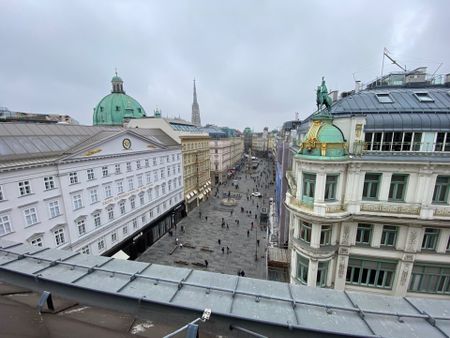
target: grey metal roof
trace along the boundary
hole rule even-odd
[[[42,124],[20,123],[0,123],[0,161],[3,167],[16,166],[32,159],[36,163],[43,163],[47,161],[54,160],[60,156],[70,154],[110,137],[127,131],[146,138],[162,146],[177,146],[177,142],[170,137],[160,129],[126,129],[118,127],[104,127],[72,125]]]
[[[437,112],[450,113],[450,97],[448,88],[434,88],[430,87],[418,88],[409,88],[403,87],[401,88],[389,88],[369,90],[363,90],[343,98],[335,102],[332,106],[331,113],[336,114],[361,113],[381,112],[388,113],[411,112],[423,113],[426,112]],[[417,92],[428,92],[430,96],[434,99],[434,102],[420,102],[413,94]],[[376,97],[376,93],[389,93],[394,103],[380,103]]]
[[[202,311],[206,308],[212,308],[212,318],[217,315],[280,327],[288,327],[292,330],[307,330],[334,334],[379,337],[425,337],[429,338],[450,336],[450,300],[411,298],[404,298],[357,292],[343,292],[330,289],[312,288],[271,281],[267,281],[195,270],[139,262],[125,261],[105,257],[80,254],[62,250],[41,248],[29,245],[0,240],[0,279],[6,282],[33,283],[35,289],[41,289],[44,284],[46,289],[72,292],[73,295],[86,293],[88,291],[117,297],[117,301],[126,299],[137,301],[140,307],[147,305],[171,307],[175,311],[183,309]]]
[[[365,131],[384,131],[382,130],[396,131],[450,131],[450,112],[445,113],[379,113],[367,114],[367,118],[365,127]]]

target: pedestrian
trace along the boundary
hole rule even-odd
[[[233,210],[230,211],[230,216],[234,215],[233,214]]]
[[[177,239],[176,237],[176,245],[178,245],[179,241],[178,237]]]
[[[183,245],[181,242],[179,245],[180,249],[182,249]]]
[[[205,220],[208,221],[208,216],[205,216]]]
[[[230,250],[228,246],[226,248],[227,250],[227,254],[229,254]]]
[[[244,270],[241,270],[240,276],[245,277],[245,273]]]
[[[199,211],[199,219],[201,219],[202,215],[201,211]]]
[[[226,224],[226,228],[229,229],[229,226],[227,222]]]
[[[207,269],[208,267],[208,261],[206,259],[204,260],[205,266]]]
[[[221,249],[223,254],[224,254],[224,250],[225,250],[223,246],[222,249]]]
[[[218,240],[218,244],[220,245],[221,244],[221,240],[219,238]]]
[[[257,214],[255,214],[255,221],[257,218]]]
[[[249,235],[250,231],[248,229],[247,231],[247,237],[249,237]]]

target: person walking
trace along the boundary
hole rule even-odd
[[[230,250],[228,246],[226,248],[227,250],[227,254],[229,254]]]
[[[208,269],[208,264],[209,264],[207,260],[205,259],[204,261],[206,269],[207,267]]]
[[[247,230],[247,237],[249,237],[250,232],[251,231]]]
[[[223,254],[224,254],[224,250],[225,250],[223,246],[222,249],[221,249]]]
[[[221,245],[221,239],[218,239],[218,244]]]

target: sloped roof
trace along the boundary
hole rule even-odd
[[[70,154],[110,137],[127,131],[146,138],[164,146],[177,146],[176,142],[160,129],[128,129],[117,127],[102,127],[90,126],[46,124],[16,123],[0,123],[0,161],[2,167],[8,167],[30,164],[38,164],[53,161],[64,155]]]

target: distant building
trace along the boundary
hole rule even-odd
[[[102,127],[13,123],[0,123],[0,238],[34,245],[102,255],[111,255],[122,249],[129,257],[134,258],[167,232],[181,218],[184,208],[182,163],[180,146],[161,129],[130,129]]]
[[[252,144],[251,142],[252,155],[255,155],[259,157],[264,157],[264,158],[268,156],[268,127],[265,127],[262,133],[253,133],[252,136]]]
[[[184,187],[184,197],[186,205],[186,211],[189,212],[198,206],[201,201],[205,200],[211,191],[210,164],[210,149],[209,144],[210,138],[207,132],[187,121],[180,119],[159,118],[161,115],[159,110],[155,110],[155,117],[130,120],[127,126],[130,128],[158,128],[162,130],[174,139],[182,147]]]
[[[351,290],[374,291],[386,294],[402,296],[425,295],[450,296],[450,114],[449,75],[442,77],[443,83],[437,83],[420,69],[403,75],[395,74],[388,75],[369,84],[366,89],[346,93],[328,109],[323,109],[307,118],[300,127],[300,146],[293,160],[292,171],[287,172],[288,187],[285,203],[290,215],[289,247],[292,251],[291,282],[309,285]]]
[[[211,173],[211,178],[213,179],[215,184],[226,182],[227,178],[233,175],[236,167],[240,165],[243,157],[244,146],[242,137],[238,136],[236,132],[232,131],[228,128],[219,128],[215,126],[208,126],[202,129],[209,133],[210,139],[209,145],[210,147]]]
[[[252,132],[251,128],[247,127],[244,130],[243,135],[244,133],[244,152],[248,154],[250,150],[252,147],[252,136],[253,132]]]
[[[43,114],[37,113],[21,112],[11,111],[5,107],[0,107],[0,122],[11,122],[48,123],[56,123],[78,125],[79,123],[77,120],[68,115],[52,114]]]
[[[196,126],[197,127],[201,127],[201,122],[199,105],[197,99],[196,84],[194,79],[193,95],[192,112],[192,124]]]
[[[125,93],[123,86],[123,81],[116,73],[111,81],[112,85],[112,91],[102,99],[100,101],[94,109],[93,118],[93,125],[118,126],[122,126],[128,120],[134,118],[141,118],[146,116],[145,111],[138,101]]]

